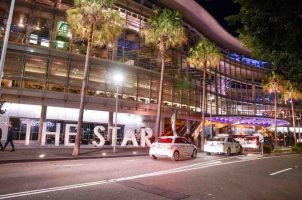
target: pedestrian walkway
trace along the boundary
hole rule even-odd
[[[8,163],[29,162],[50,161],[61,160],[84,159],[102,158],[123,157],[140,156],[144,156],[148,155],[149,148],[145,147],[141,147],[125,146],[127,147],[116,146],[116,150],[117,151],[113,152],[113,146],[94,147],[93,145],[81,145],[81,154],[78,156],[72,156],[73,147],[69,147],[61,146],[58,147],[53,145],[40,146],[37,144],[32,144],[28,146],[21,144],[16,143],[16,151],[11,153],[9,148],[5,151],[0,153],[0,164]]]

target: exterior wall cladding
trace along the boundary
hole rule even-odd
[[[78,108],[85,55],[85,43],[72,36],[66,21],[65,10],[72,5],[72,0],[17,0],[12,24],[8,49],[4,70],[1,99],[9,103],[20,104],[45,105],[57,107]],[[139,33],[146,24],[148,16],[152,15],[152,10],[163,7],[158,1],[135,0],[131,1],[121,0],[115,6],[127,20],[127,26],[118,40],[106,47],[93,48],[90,62],[86,109],[115,112],[115,94],[116,88],[111,81],[112,74],[117,70],[121,70],[126,77],[121,88],[119,112],[147,116],[153,121],[155,115],[159,84],[160,61],[155,50],[145,45]],[[273,116],[273,97],[262,91],[261,82],[265,74],[269,69],[269,65],[265,62],[253,60],[236,52],[231,52],[221,45],[217,44],[225,56],[217,68],[207,72],[207,116],[232,115]],[[184,22],[188,37],[188,42],[180,48],[169,50],[165,60],[166,68],[164,81],[163,102],[163,112],[165,117],[170,117],[174,111],[178,112],[178,119],[200,120],[201,112],[202,86],[202,71],[190,67],[185,60],[189,50],[204,35],[188,23]],[[0,1],[0,31],[4,32],[8,13],[9,1]],[[290,120],[290,106],[282,104],[280,99],[279,117]],[[296,114],[298,125],[301,125],[301,112],[298,105]],[[179,86],[188,79],[190,87],[184,88]],[[2,35],[0,40],[4,40]]]

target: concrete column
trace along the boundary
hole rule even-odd
[[[41,110],[40,121],[39,126],[38,139],[38,143],[41,144],[42,136],[43,126],[46,119],[47,110],[47,106],[43,105],[41,106]]]
[[[107,137],[107,141],[110,141],[111,143],[112,139],[112,129],[109,129],[110,126],[113,126],[113,112],[109,112],[108,117],[108,130]]]
[[[189,120],[186,120],[186,134],[190,134],[190,132],[191,124]]]

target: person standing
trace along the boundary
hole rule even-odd
[[[2,128],[0,128],[0,147],[2,151],[3,149],[3,147],[1,142],[2,136]]]
[[[11,144],[12,148],[11,152],[12,150],[12,152],[15,151],[13,141],[13,128],[11,123],[10,121],[8,131],[7,140],[4,146],[3,151],[4,151],[9,142]]]

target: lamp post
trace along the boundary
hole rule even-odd
[[[113,146],[113,151],[115,154],[116,150],[116,141],[113,141],[117,139],[116,136],[117,138],[117,119],[118,107],[119,89],[119,85],[121,85],[124,77],[123,76],[121,73],[116,73],[115,75],[114,73],[113,80],[116,85],[116,101],[115,118],[115,126],[114,124],[115,130],[114,128],[115,132],[115,136],[112,141],[114,145]]]
[[[2,76],[3,71],[4,67],[5,59],[7,48],[9,37],[10,29],[12,21],[13,13],[15,5],[15,0],[12,0],[11,2],[9,14],[7,22],[7,24],[4,39],[2,49],[0,64],[0,88],[1,90]]]

